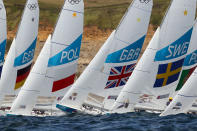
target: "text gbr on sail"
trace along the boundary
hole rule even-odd
[[[121,61],[127,61],[134,60],[138,59],[141,49],[139,48],[135,49],[132,49],[128,50],[124,49],[121,55],[120,60]]]

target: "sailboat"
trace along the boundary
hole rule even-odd
[[[119,95],[113,107],[113,112],[120,113],[132,112],[136,109],[149,110],[153,110],[157,112],[164,110],[169,97],[174,93],[176,88],[179,81],[180,74],[182,70],[183,65],[188,49],[191,37],[195,17],[196,5],[196,0],[191,0],[187,1],[183,0],[172,0],[168,10],[161,25],[157,30],[152,39],[150,43],[136,67],[132,75],[127,83]]]
[[[2,72],[0,83],[0,105],[2,106],[4,99],[10,99],[12,103],[13,96],[14,97],[15,97],[20,89],[23,85],[30,71],[34,56],[38,32],[39,18],[39,8],[37,0],[28,0],[26,3],[24,11],[20,25],[16,36],[13,41],[7,56],[3,67]]]
[[[80,51],[83,31],[84,5],[84,1],[68,1],[66,0],[63,6],[61,11],[53,34],[49,36],[36,62],[25,83],[14,102],[8,115],[25,115],[29,116],[34,115],[32,111],[36,108],[36,104],[38,104],[39,99],[46,99],[51,98],[51,104],[55,103],[62,98],[69,88],[74,82]],[[46,105],[45,101],[42,103]],[[49,106],[49,107],[54,109],[53,107]]]
[[[2,0],[0,0],[0,30],[1,28],[0,37],[0,78],[1,76],[2,70],[4,62],[4,58],[6,47],[7,34],[7,30],[6,15],[6,11]]]
[[[197,47],[194,43],[196,42],[196,38],[197,30],[196,32],[197,28],[196,30],[197,26],[196,28],[197,25],[195,21],[195,25],[193,30],[192,37],[190,43],[189,50],[186,57],[184,62],[183,69],[180,79],[179,83],[175,91],[178,92],[180,89],[181,91],[181,89],[185,83],[195,70],[197,66]]]
[[[141,51],[147,31],[150,19],[153,4],[153,0],[146,1],[134,0],[130,6],[116,30],[114,30],[110,36],[94,58],[82,74],[60,102],[58,103],[56,107],[63,111],[68,113],[83,112],[91,114],[98,114],[109,109],[111,105],[115,100],[120,91],[125,84],[132,73]]]
[[[185,69],[183,72],[183,76],[181,76],[186,78],[182,79],[181,84],[184,86],[177,87],[178,92],[171,104],[169,105],[161,115],[162,116],[179,114],[180,113],[186,113],[190,111],[191,112],[196,112],[196,105],[197,95],[195,91],[196,89],[196,76],[197,70],[195,69],[197,65],[197,44],[196,46],[197,37],[196,39],[197,33],[197,22],[196,20],[194,27],[191,40],[190,50],[186,58],[184,63],[185,67]]]

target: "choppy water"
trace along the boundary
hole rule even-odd
[[[0,131],[56,131],[197,131],[197,115],[185,115],[183,114],[175,116],[159,117],[157,116],[159,115],[144,113],[129,113],[127,114],[121,114],[123,115],[116,114],[101,116],[80,115],[76,115],[56,117],[47,117],[43,118],[33,117],[24,117],[20,116],[16,117],[17,116],[7,117],[1,117],[0,120]]]

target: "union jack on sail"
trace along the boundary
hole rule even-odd
[[[136,64],[132,64],[132,65],[121,66],[117,67],[112,67],[110,73],[110,75],[107,82],[105,89],[116,88],[114,87],[124,86],[128,80],[132,73],[134,69]]]

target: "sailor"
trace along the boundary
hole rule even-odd
[[[166,104],[167,106],[172,102],[173,98],[171,97],[170,97],[168,102]]]

